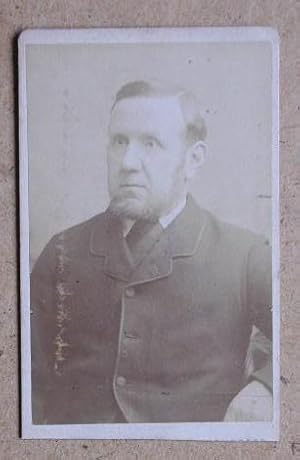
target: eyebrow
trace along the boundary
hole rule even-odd
[[[162,138],[156,133],[155,133],[152,131],[146,131],[138,134],[138,137],[143,138],[152,138],[163,144],[164,143]],[[127,137],[128,135],[128,133],[117,130],[115,131],[109,131],[109,135],[112,137],[117,136],[122,136]],[[130,133],[129,134],[130,136]]]
[[[141,134],[141,137],[146,138],[153,138],[159,140],[161,139],[158,135],[153,133],[154,132],[149,132]]]

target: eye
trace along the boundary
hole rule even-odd
[[[155,148],[160,146],[160,144],[158,140],[152,137],[148,137],[150,138],[145,138],[143,142],[146,147],[151,148],[149,149]]]
[[[117,134],[119,135],[117,135],[113,136],[112,140],[112,144],[116,146],[124,146],[128,145],[128,140],[126,136]]]

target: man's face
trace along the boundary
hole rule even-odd
[[[185,141],[185,126],[178,99],[169,97],[159,98],[136,97],[120,100],[115,106],[112,113],[109,131],[108,164],[108,183],[111,200],[110,209],[120,216],[135,220],[139,219],[154,220],[167,213],[185,194],[185,151],[187,147]]]

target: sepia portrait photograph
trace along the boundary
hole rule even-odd
[[[22,437],[27,438],[242,440],[277,440],[279,435],[279,291],[278,102],[278,35],[272,28],[179,28],[26,30],[19,37],[19,83],[21,307]]]

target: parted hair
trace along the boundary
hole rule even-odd
[[[200,104],[196,97],[193,93],[182,88],[156,81],[149,81],[139,80],[137,81],[132,81],[125,84],[118,90],[112,108],[120,101],[124,99],[139,97],[174,97],[178,99],[182,113],[186,126],[186,141],[190,144],[205,140],[207,133],[206,125],[204,120],[200,111]]]

